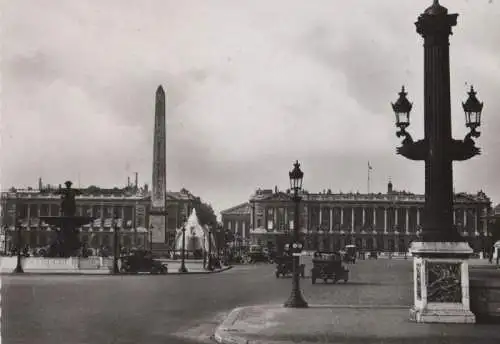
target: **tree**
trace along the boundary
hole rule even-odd
[[[492,235],[492,238],[493,242],[500,240],[500,216],[498,216],[488,222],[489,231]]]
[[[217,224],[217,218],[213,209],[211,205],[208,203],[203,202],[199,197],[196,197],[195,206],[196,211],[200,225],[204,226],[205,225],[211,226],[212,228],[216,228]]]

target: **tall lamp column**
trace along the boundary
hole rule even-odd
[[[182,241],[181,260],[181,265],[178,271],[181,273],[187,273],[188,271],[185,265],[185,239],[186,225],[186,221],[184,221],[182,228]]]
[[[212,244],[211,239],[212,230],[210,226],[208,232],[208,269],[211,270],[212,270],[212,255],[211,248]]]
[[[424,138],[415,142],[407,129],[410,124],[410,114],[412,106],[403,87],[396,102],[391,105],[396,116],[397,136],[402,138],[402,145],[397,148],[397,153],[408,159],[425,162],[425,199],[421,235],[419,240],[411,243],[411,252],[414,257],[414,304],[410,312],[410,319],[419,322],[475,323],[475,316],[470,309],[468,260],[473,252],[468,242],[463,238],[454,225],[453,216],[454,193],[453,188],[453,161],[466,161],[480,154],[480,149],[476,147],[474,139],[480,137],[480,132],[476,130],[480,125],[483,105],[476,97],[476,93],[471,86],[467,101],[462,104],[465,115],[465,124],[470,130],[461,141],[452,137],[452,128],[450,98],[450,64],[449,37],[452,33],[452,29],[457,23],[458,14],[449,14],[447,9],[434,0],[432,5],[421,14],[415,24],[417,31],[424,39],[424,105],[423,110]]]
[[[293,191],[293,200],[295,204],[293,235],[293,241],[291,246],[293,267],[292,290],[288,300],[284,304],[285,307],[294,308],[307,308],[308,305],[303,296],[300,287],[299,265],[300,263],[300,252],[302,248],[302,243],[300,243],[299,233],[300,229],[300,203],[301,199],[299,192],[302,187],[302,182],[304,173],[300,170],[300,165],[297,160],[294,165],[294,169],[289,174],[291,188]]]
[[[13,272],[16,273],[24,273],[24,271],[22,265],[22,256],[21,258],[22,252],[22,248],[21,250],[22,244],[22,228],[21,221],[16,221],[17,239],[17,247],[18,245],[17,254],[17,260],[16,267]]]
[[[113,220],[113,232],[114,236],[113,239],[114,243],[113,248],[114,248],[113,261],[113,273],[115,274],[119,274],[118,260],[120,253],[119,243],[118,230],[117,217],[115,216]]]

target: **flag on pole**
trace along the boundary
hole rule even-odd
[[[368,163],[368,170],[372,170],[373,169],[372,166],[371,167],[369,160]]]

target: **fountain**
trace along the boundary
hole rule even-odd
[[[193,209],[191,214],[187,220],[183,225],[184,225],[186,229],[185,236],[185,252],[209,252],[209,240],[211,243],[211,251],[216,252],[215,244],[215,240],[212,232],[212,237],[210,241],[208,238],[209,233],[208,229],[200,225],[195,209]],[[180,252],[182,249],[182,230],[178,229],[176,234],[175,243],[175,251]]]
[[[72,182],[67,180],[65,183],[66,188],[57,190],[57,194],[62,195],[61,210],[61,216],[41,216],[39,220],[59,228],[57,235],[54,241],[50,246],[47,256],[50,257],[68,257],[78,255],[81,248],[81,244],[78,237],[78,227],[91,222],[94,218],[83,216],[76,216],[76,202],[75,197],[83,192],[79,190],[71,188]]]

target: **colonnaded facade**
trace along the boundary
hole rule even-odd
[[[135,186],[128,186],[124,188],[105,189],[94,187],[78,189],[84,193],[76,197],[77,209],[77,215],[83,215],[93,217],[93,222],[80,228],[80,240],[92,248],[112,247],[113,241],[113,218],[117,217],[116,224],[119,230],[119,238],[122,247],[149,248],[149,243],[151,239],[150,217],[151,203],[151,195],[146,184],[142,189]],[[15,223],[20,223],[23,245],[28,244],[31,248],[49,245],[54,238],[56,229],[39,220],[39,216],[60,216],[60,210],[61,196],[55,193],[58,188],[50,187],[45,187],[41,189],[12,189],[1,193],[2,246],[0,249],[6,254],[16,243],[17,239]],[[196,205],[196,198],[184,189],[179,192],[167,192],[167,212],[166,216],[167,230],[165,245],[174,240],[176,231]]]
[[[300,210],[300,228],[305,244],[305,249],[338,250],[349,244],[354,244],[359,248],[393,252],[403,252],[407,250],[411,241],[417,239],[421,226],[421,221],[423,216],[424,196],[402,191],[395,191],[391,182],[389,182],[387,192],[366,194],[354,193],[334,193],[327,191],[320,193],[303,192]],[[280,250],[289,239],[288,235],[293,227],[294,211],[295,207],[289,191],[281,192],[276,190],[258,190],[250,198],[250,234],[252,243],[273,247]],[[481,191],[475,194],[456,193],[454,203],[454,222],[461,233],[476,251],[482,250],[489,235],[486,217],[491,209],[491,200]]]

